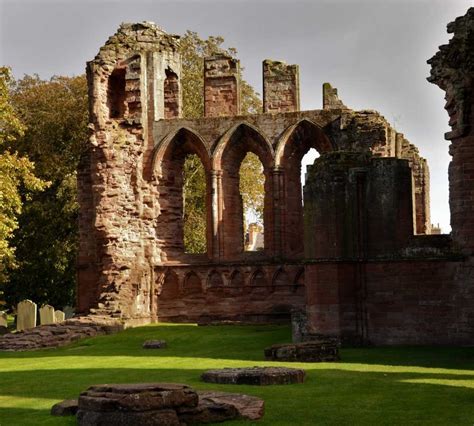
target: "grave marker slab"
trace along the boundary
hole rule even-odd
[[[54,312],[55,318],[55,322],[58,323],[64,322],[66,318],[65,317],[65,313],[62,311],[58,310]]]
[[[7,320],[7,316],[6,312],[2,311],[0,311],[0,327],[7,327],[8,323]]]
[[[37,305],[32,301],[27,299],[20,302],[17,306],[17,331],[21,331],[30,329],[36,327],[37,315]]]
[[[55,323],[55,320],[54,307],[53,307],[49,305],[44,305],[39,309],[40,317],[40,321],[41,325],[51,324]]]

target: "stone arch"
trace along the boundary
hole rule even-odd
[[[227,260],[234,260],[242,255],[244,251],[243,224],[243,205],[239,187],[240,177],[240,166],[247,153],[252,152],[258,157],[263,167],[263,172],[265,176],[264,219],[264,252],[271,252],[273,231],[272,190],[273,150],[270,141],[255,127],[245,122],[241,122],[227,131],[221,138],[213,152],[213,168],[221,175],[221,182],[219,190],[219,213],[220,217],[219,226],[219,246],[221,247],[222,257]]]
[[[279,267],[275,272],[272,279],[272,287],[273,291],[281,291],[285,292],[291,286],[291,282],[290,278],[288,274],[283,267]]]
[[[270,168],[273,166],[274,158],[274,151],[271,143],[264,133],[255,126],[245,121],[243,121],[236,124],[226,131],[222,137],[219,140],[212,153],[212,166],[214,170],[223,170],[222,158],[224,151],[233,143],[237,140],[242,140],[242,133],[247,136],[251,137],[247,139],[258,141],[253,151],[259,158],[265,168]]]
[[[296,292],[300,289],[303,289],[305,285],[305,271],[304,267],[302,267],[296,272],[293,284],[293,291]]]
[[[162,175],[163,169],[163,162],[170,153],[171,145],[177,141],[181,141],[180,144],[185,151],[194,153],[198,155],[206,171],[209,172],[211,168],[211,163],[210,154],[204,139],[199,133],[190,128],[183,126],[176,130],[169,133],[155,146],[152,158],[152,168],[154,176],[159,177]]]
[[[195,271],[191,271],[186,274],[184,278],[183,289],[184,293],[188,295],[193,294],[198,294],[203,292],[202,284],[201,280]]]
[[[208,273],[207,284],[207,288],[215,288],[224,287],[224,282],[222,276],[219,272],[215,270],[211,270],[209,274]]]
[[[180,290],[179,279],[176,273],[172,270],[168,270],[165,274],[163,281],[161,290],[159,298],[163,300],[172,300],[178,298],[180,294]]]
[[[229,285],[230,287],[239,288],[243,288],[245,285],[245,278],[243,273],[239,270],[235,270],[230,274]]]
[[[298,259],[302,257],[304,252],[303,208],[302,201],[301,168],[301,162],[304,156],[311,148],[315,148],[320,154],[334,150],[334,145],[320,126],[307,119],[302,119],[297,123],[287,128],[278,142],[275,157],[275,166],[282,175],[280,191],[281,195],[281,234],[283,255],[292,259]]]
[[[305,117],[296,123],[288,127],[283,133],[277,143],[275,151],[275,168],[285,167],[285,160],[293,155],[298,154],[302,157],[310,148],[314,148],[321,154],[325,152],[329,152],[335,150],[335,144],[319,125]],[[298,149],[304,152],[302,154],[295,152]]]
[[[251,276],[250,283],[251,287],[262,287],[267,286],[266,277],[264,272],[260,269],[256,269]]]
[[[186,127],[182,127],[166,136],[159,144],[155,150],[153,157],[153,168],[157,182],[157,188],[160,195],[160,214],[157,219],[156,236],[161,240],[163,261],[181,261],[185,255],[184,236],[184,225],[183,216],[184,212],[183,193],[183,171],[185,159],[187,155],[195,154],[200,159],[204,169],[206,182],[205,196],[206,212],[206,228],[207,254],[211,253],[212,236],[211,215],[210,209],[211,201],[210,158],[204,140],[197,133]]]

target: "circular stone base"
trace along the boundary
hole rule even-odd
[[[279,385],[286,384],[303,383],[305,378],[305,370],[281,367],[250,367],[248,368],[229,368],[210,370],[202,374],[201,379],[205,382],[223,384],[235,384],[258,385]]]

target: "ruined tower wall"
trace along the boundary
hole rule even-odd
[[[153,24],[123,24],[115,35],[110,38],[93,61],[88,63],[87,72],[89,86],[90,120],[91,135],[87,153],[82,160],[78,177],[79,201],[83,200],[81,205],[80,232],[81,243],[78,263],[78,310],[140,320],[144,317],[148,320],[155,315],[150,296],[153,290],[153,265],[160,260],[160,252],[155,240],[155,224],[157,204],[156,186],[145,181],[146,168],[144,162],[153,146],[149,125],[151,119],[163,117],[173,109],[179,115],[179,85],[174,81],[174,89],[178,91],[171,104],[165,96],[166,71],[172,69],[178,78],[180,72],[176,38],[165,34]],[[95,279],[95,292],[90,291]],[[157,83],[161,90],[154,90]]]

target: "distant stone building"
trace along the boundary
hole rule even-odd
[[[472,127],[472,44],[473,10],[450,26],[454,39],[432,59],[432,81],[447,91],[453,131],[446,137],[452,140],[450,175],[452,235],[431,235],[428,165],[416,149],[375,110],[353,111],[340,100],[336,89],[323,84],[323,110],[299,111],[299,66],[267,60],[263,63],[263,114],[241,116],[238,60],[221,54],[204,60],[204,118],[182,119],[181,67],[178,37],[166,33],[153,23],[123,24],[88,65],[91,137],[79,168],[80,244],[78,263],[77,311],[106,314],[132,324],[154,321],[203,321],[218,320],[273,321],[288,320],[292,308],[306,309],[309,318],[308,329],[313,333],[339,336],[348,340],[381,344],[404,343],[472,343],[474,316],[472,253],[474,248],[473,190],[474,146]],[[182,172],[185,156],[194,153],[201,159],[206,175],[207,225],[207,253],[197,255],[184,253]],[[248,252],[244,247],[242,201],[239,190],[239,166],[248,151],[259,156],[265,177],[263,250]],[[303,207],[300,178],[302,157],[312,147],[321,155],[308,170]]]

